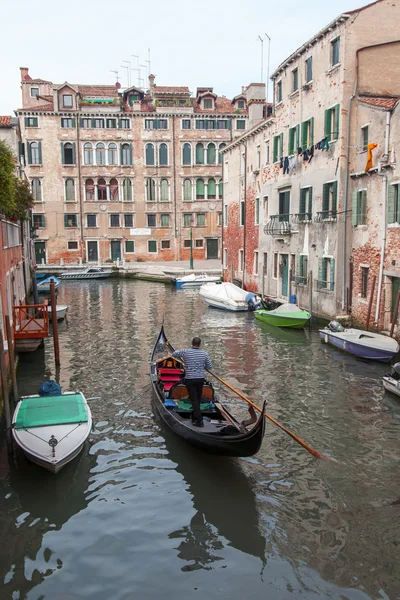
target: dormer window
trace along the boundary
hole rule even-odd
[[[63,107],[66,108],[72,108],[73,104],[72,94],[65,94],[62,96],[63,100]]]
[[[37,97],[39,94],[39,88],[37,87],[31,87],[30,89],[30,93],[31,97]]]
[[[213,109],[213,99],[211,98],[205,98],[203,101],[203,108],[206,109]]]
[[[137,94],[131,94],[129,97],[129,105],[132,106],[133,106],[134,103],[139,101],[139,95]]]
[[[245,100],[241,99],[237,102],[238,109],[245,109]]]

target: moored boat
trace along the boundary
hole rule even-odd
[[[295,329],[301,329],[307,325],[311,317],[310,313],[306,310],[301,310],[297,305],[286,303],[273,310],[260,309],[255,311],[254,314],[256,318],[271,325],[279,327],[285,327]]]
[[[23,397],[18,402],[13,415],[12,428],[13,437],[28,459],[50,471],[56,473],[79,454],[90,433],[92,425],[91,411],[82,392],[66,392],[53,395],[35,395]]]
[[[200,428],[192,424],[191,417],[191,405],[188,401],[188,390],[182,379],[184,375],[183,363],[169,354],[174,350],[165,335],[164,328],[162,327],[154,347],[150,364],[150,371],[153,391],[152,402],[154,412],[161,419],[163,423],[177,435],[194,446],[206,451],[220,455],[241,457],[254,455],[260,448],[265,430],[264,406],[259,418],[257,419],[253,408],[249,409],[251,420],[241,423],[223,406],[217,400],[214,389],[211,383],[205,382],[203,389],[203,401],[201,405],[204,427]]]
[[[383,379],[383,383],[384,389],[400,397],[400,362],[399,362],[392,366],[391,372],[384,375]]]
[[[69,306],[67,305],[58,305],[57,303],[56,309],[57,321],[62,321],[66,316]],[[51,305],[48,305],[48,312],[50,321],[51,323],[52,314],[52,310]]]
[[[43,279],[37,283],[37,289],[38,293],[43,294],[49,294],[50,292],[50,284],[53,279],[54,283],[54,288],[56,289],[60,286],[60,281],[57,277],[53,276],[50,276],[44,279]]]
[[[214,276],[210,276],[205,273],[197,274],[197,275],[193,273],[182,277],[172,280],[175,284],[177,289],[193,287],[198,287],[206,283],[216,282],[220,281],[220,277]]]
[[[396,340],[387,336],[368,331],[351,328],[346,329],[341,324],[336,321],[331,321],[327,327],[319,330],[320,336],[323,341],[360,358],[382,362],[390,362],[395,355],[399,352],[400,348]]]
[[[64,280],[73,279],[94,279],[107,278],[112,274],[112,270],[106,270],[100,267],[87,267],[86,269],[78,271],[68,271],[61,274],[60,278]]]
[[[209,306],[225,310],[236,312],[242,312],[252,310],[257,305],[254,302],[256,295],[241,288],[230,282],[224,282],[220,283],[208,283],[201,286],[199,293]]]

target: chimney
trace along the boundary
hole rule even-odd
[[[21,67],[20,66],[21,81],[23,81],[27,79],[30,79],[29,72],[29,68]]]
[[[151,74],[150,73],[149,78],[150,89],[153,89],[155,86],[155,75]]]
[[[246,97],[248,109],[249,123],[249,128],[253,127],[258,123],[263,120],[264,116],[264,108],[266,101],[266,87],[264,83],[252,83],[246,87]]]

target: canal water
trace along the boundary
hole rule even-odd
[[[359,361],[321,343],[317,330],[286,331],[257,322],[251,314],[229,314],[208,308],[195,290],[177,291],[168,286],[147,282],[108,280],[62,283],[58,302],[70,304],[68,322],[60,325],[61,366],[59,377],[63,390],[80,390],[91,398],[94,428],[82,454],[55,476],[28,462],[19,454],[10,466],[3,448],[0,465],[0,599],[139,599],[296,599],[321,598],[358,600],[400,598],[400,507],[399,462],[400,400],[382,391],[381,378],[387,367]],[[269,421],[260,453],[249,459],[225,459],[204,455],[164,431],[154,419],[151,409],[148,360],[164,316],[166,333],[175,347],[187,346],[194,335],[200,335],[213,360],[215,371],[259,404],[268,399],[267,412],[335,462],[317,460]],[[21,357],[18,378],[20,395],[36,393],[43,379],[56,378],[51,337],[42,351]],[[228,393],[225,401],[234,410],[245,415],[242,401]]]

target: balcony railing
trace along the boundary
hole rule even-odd
[[[270,221],[265,225],[264,229],[264,233],[268,235],[291,235],[291,225],[293,221],[293,215],[289,214],[279,214],[270,216]]]
[[[306,212],[302,213],[298,213],[293,215],[293,223],[298,224],[303,224],[308,223],[312,221],[312,213],[310,212]]]
[[[326,292],[330,291],[334,291],[334,281],[316,280],[314,282],[316,292],[317,291]]]
[[[337,220],[337,211],[335,210],[326,210],[318,212],[314,220],[316,223],[325,222],[336,222]]]

